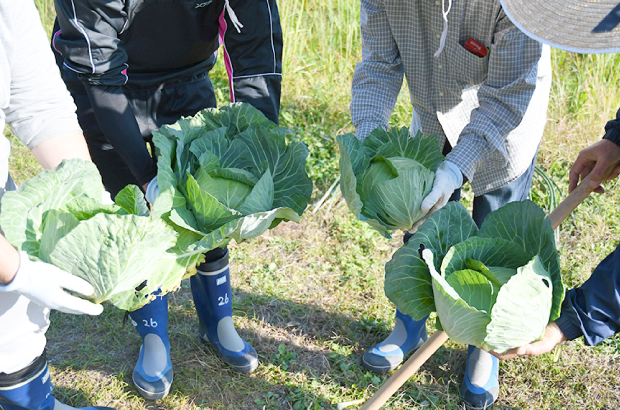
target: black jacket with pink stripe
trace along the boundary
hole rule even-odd
[[[77,73],[85,86],[97,119],[106,137],[125,160],[141,185],[149,181],[155,173],[155,166],[146,149],[134,117],[140,113],[132,113],[126,98],[127,87],[151,88],[196,76],[209,71],[214,63],[214,54],[222,43],[224,61],[229,78],[231,101],[246,102],[261,110],[271,121],[278,122],[281,86],[282,58],[282,34],[276,0],[55,0],[57,18],[52,41],[53,49],[60,54],[63,68]],[[179,104],[183,106],[183,96],[179,96]]]
[[[224,46],[224,56],[233,88],[233,95],[237,95],[238,87],[236,83],[248,78],[267,77],[262,86],[268,94],[279,97],[279,85],[281,76],[282,44],[282,34],[277,6],[274,0],[230,0],[229,9],[223,0],[55,0],[60,30],[53,32],[53,47],[65,58],[64,65],[81,74],[93,85],[122,85],[127,82],[138,83],[155,83],[196,71],[209,64],[208,60],[219,47],[220,41]],[[243,26],[239,32],[233,25],[235,16]],[[265,112],[268,116],[273,117],[273,113]]]

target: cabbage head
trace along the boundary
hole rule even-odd
[[[428,218],[406,244],[398,250],[386,266],[385,292],[388,297],[404,313],[418,320],[436,310],[439,325],[453,340],[501,353],[539,339],[543,336],[546,325],[559,317],[564,292],[553,230],[543,210],[530,200],[510,203],[488,215],[479,231],[463,204],[451,202]]]
[[[52,264],[89,282],[95,289],[94,302],[99,303],[107,300],[123,310],[135,310],[148,302],[151,293],[159,289],[165,294],[177,288],[188,269],[192,269],[200,260],[205,249],[191,239],[179,234],[160,218],[150,218],[148,208],[140,189],[135,186],[127,186],[116,196],[114,205],[106,205],[101,202],[104,188],[98,171],[93,163],[75,159],[63,161],[56,169],[45,171],[25,182],[15,191],[6,192],[2,198],[2,211],[0,215],[0,224],[7,240],[19,249],[25,251],[32,260],[40,260]]]
[[[435,173],[443,158],[436,136],[423,137],[420,131],[415,137],[411,137],[407,127],[386,131],[378,127],[362,143],[352,134],[346,134],[338,137],[340,153],[341,190],[351,211],[361,220],[366,222],[389,239],[392,231],[402,229],[407,230],[426,215],[419,210],[424,197],[431,191]]]
[[[302,142],[290,137],[290,130],[278,127],[250,104],[237,103],[218,109],[206,109],[191,117],[184,118],[171,125],[165,125],[153,134],[158,158],[158,182],[160,191],[153,208],[154,215],[163,217],[173,225],[178,232],[190,236],[209,249],[226,245],[232,239],[240,242],[260,235],[282,221],[298,221],[309,202],[313,186],[305,171],[308,149]]]

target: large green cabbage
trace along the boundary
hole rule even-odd
[[[408,128],[385,130],[377,127],[362,143],[352,134],[346,134],[338,137],[340,152],[341,189],[350,209],[359,219],[368,223],[375,229],[388,238],[392,231],[403,229],[407,230],[426,215],[419,210],[424,197],[431,191],[435,173],[443,158],[436,135],[424,138],[420,131],[415,137],[411,137]]]
[[[176,230],[187,235],[194,235],[194,239],[211,249],[225,245],[233,238],[238,242],[255,237],[284,220],[298,221],[310,200],[312,184],[305,171],[308,149],[302,142],[295,140],[287,141],[288,130],[279,127],[250,105],[237,103],[218,109],[206,109],[189,118],[184,118],[172,125],[163,126],[159,131],[154,133],[154,141],[158,155],[158,182],[160,190],[154,205],[154,214],[165,218],[174,224]]]
[[[192,269],[200,259],[205,248],[178,234],[161,219],[149,217],[149,210],[142,194],[137,186],[127,186],[116,197],[116,205],[105,205],[101,203],[104,188],[99,174],[94,163],[78,160],[66,160],[53,170],[45,171],[25,182],[16,191],[6,192],[2,198],[2,211],[0,215],[0,225],[7,239],[19,249],[27,252],[31,259],[51,263],[89,282],[95,289],[94,302],[99,303],[108,300],[121,309],[132,310],[139,308],[149,301],[149,295],[159,288],[164,294],[177,288],[187,269]]]
[[[402,312],[419,320],[435,310],[438,315],[438,323],[453,340],[501,353],[541,338],[546,325],[559,317],[564,292],[553,230],[543,210],[531,201],[509,203],[488,216],[479,231],[463,204],[452,202],[430,216],[418,229],[409,242],[398,250],[386,267],[385,292],[390,299]],[[440,267],[440,274],[435,267]]]

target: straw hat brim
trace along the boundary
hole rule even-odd
[[[579,53],[603,53],[620,52],[620,23],[609,31],[597,32],[592,32],[605,18],[616,17],[611,13],[620,13],[620,0],[517,0],[500,0],[505,12],[515,25],[529,36],[541,42],[556,48]]]

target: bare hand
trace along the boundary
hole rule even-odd
[[[613,142],[608,140],[601,140],[596,143],[580,151],[569,173],[569,193],[577,186],[580,179],[582,180],[589,174],[591,174],[590,187],[595,188],[593,192],[603,193],[604,189],[599,185],[605,180],[610,180],[616,178],[620,173],[620,147]],[[605,171],[613,164],[617,164],[611,174],[603,179]]]
[[[489,352],[501,360],[507,360],[519,356],[537,356],[551,351],[554,347],[567,339],[555,322],[552,322],[547,325],[542,339],[533,343],[509,350],[502,354],[491,351]]]

